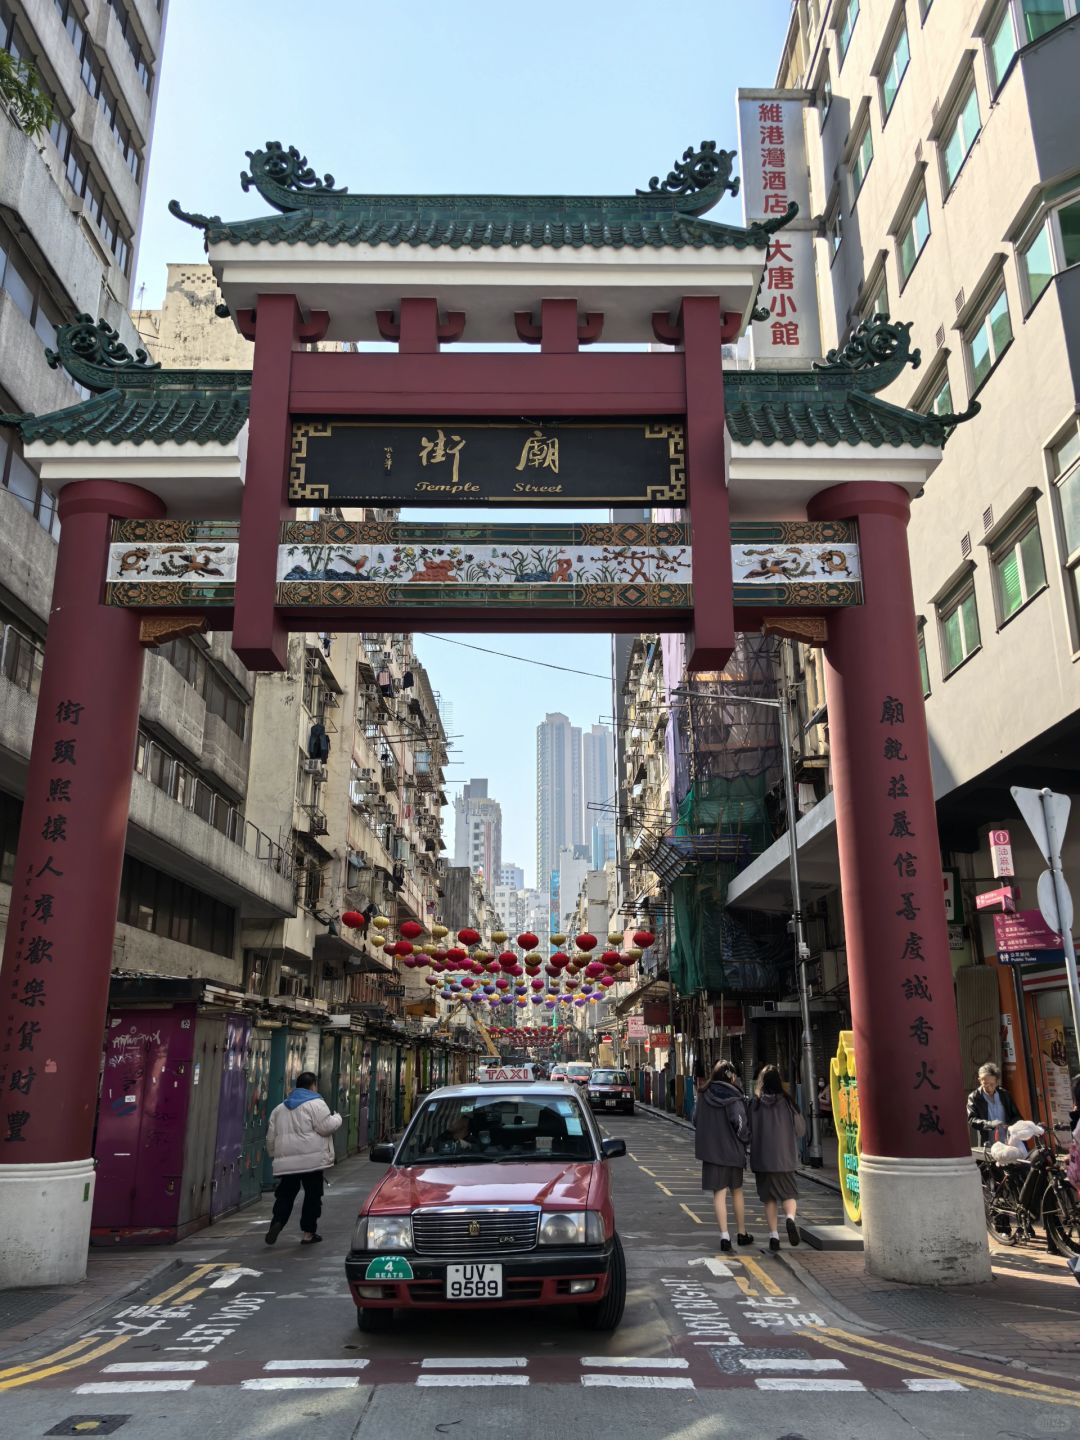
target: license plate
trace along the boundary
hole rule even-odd
[[[616,1103],[617,1103],[615,1099],[606,1099],[604,1104],[608,1107],[615,1107]]]
[[[503,1268],[501,1264],[466,1264],[448,1266],[446,1272],[446,1299],[451,1300],[476,1300],[501,1298],[503,1293]]]

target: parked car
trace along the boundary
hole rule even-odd
[[[591,1107],[607,1111],[620,1111],[627,1114],[634,1115],[635,1097],[629,1073],[620,1069],[593,1069],[589,1078],[587,1088],[587,1097]]]
[[[593,1069],[592,1065],[587,1062],[569,1062],[566,1066],[566,1078],[572,1082],[583,1086],[587,1085],[588,1081]]]
[[[625,1303],[626,1281],[624,1254],[616,1229],[608,1161],[627,1152],[623,1139],[602,1139],[584,1098],[560,1083],[534,1082],[526,1087],[508,1084],[460,1085],[436,1090],[421,1103],[399,1144],[373,1144],[370,1159],[391,1165],[389,1172],[361,1206],[345,1267],[361,1331],[389,1330],[395,1309],[464,1309],[576,1305],[580,1323],[589,1330],[612,1331],[619,1325]]]

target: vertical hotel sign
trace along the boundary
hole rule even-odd
[[[821,354],[814,252],[814,228],[811,212],[803,117],[811,92],[786,90],[741,90],[737,92],[740,162],[744,216],[747,223],[783,216],[792,200],[800,207],[795,220],[770,237],[765,272],[757,307],[769,315],[751,324],[753,363],[757,366],[796,364],[801,367]]]

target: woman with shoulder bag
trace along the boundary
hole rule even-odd
[[[806,1134],[805,1120],[784,1089],[779,1071],[775,1065],[767,1065],[760,1071],[749,1109],[750,1132],[750,1165],[754,1173],[759,1197],[763,1204],[770,1233],[769,1246],[771,1251],[779,1251],[778,1204],[783,1206],[789,1243],[795,1247],[801,1242],[796,1218],[798,1190],[796,1175],[798,1163],[796,1141]]]
[[[721,1251],[732,1251],[727,1219],[727,1197],[730,1189],[736,1221],[738,1246],[749,1246],[754,1237],[745,1231],[745,1210],[743,1184],[750,1135],[745,1100],[734,1066],[723,1060],[714,1067],[711,1079],[700,1094],[695,1114],[695,1155],[702,1163],[702,1189],[713,1193],[715,1215],[721,1234]]]

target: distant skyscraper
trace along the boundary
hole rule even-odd
[[[593,869],[602,869],[606,861],[615,857],[615,785],[613,735],[610,727],[595,724],[582,735],[582,774],[584,842],[588,848]]]
[[[547,715],[537,729],[537,887],[544,893],[548,892],[552,873],[558,868],[560,852],[566,847],[582,843],[583,826],[582,807],[581,730],[571,725],[567,716],[557,712]]]
[[[473,872],[482,868],[488,889],[497,881],[502,864],[501,847],[501,804],[488,795],[488,782],[486,778],[471,780],[463,785],[461,795],[455,798],[455,838],[454,865],[467,867]]]
[[[524,889],[524,872],[523,868],[512,863],[503,863],[500,867],[496,882],[501,886],[506,886],[516,890]]]

